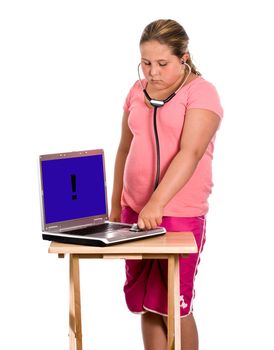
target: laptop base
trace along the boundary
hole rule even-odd
[[[141,236],[137,236],[133,235],[127,239],[126,240],[124,239],[120,241],[111,241],[104,239],[95,238],[91,239],[90,238],[86,238],[82,235],[78,237],[71,237],[55,234],[51,234],[43,233],[42,236],[43,240],[53,241],[56,242],[69,244],[84,245],[88,246],[105,247],[111,245],[120,244],[138,240],[142,239],[151,238],[154,236],[158,236],[166,233],[165,229],[163,232],[156,231],[155,234]]]

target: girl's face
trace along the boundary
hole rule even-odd
[[[141,58],[141,65],[145,78],[151,86],[156,90],[161,90],[169,88],[181,82],[183,75],[184,71],[184,67],[181,62],[182,60],[176,56],[172,54],[170,48],[166,45],[153,40],[144,43],[140,46]]]

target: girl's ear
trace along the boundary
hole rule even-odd
[[[189,56],[189,55],[190,54],[186,53],[182,56],[181,61],[182,65],[183,64],[188,60]]]

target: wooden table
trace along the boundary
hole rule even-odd
[[[65,253],[70,255],[70,299],[69,322],[69,350],[82,350],[82,334],[81,311],[80,285],[79,268],[79,259],[92,259],[96,258],[105,259],[168,259],[168,350],[181,350],[180,317],[180,301],[179,278],[179,256],[197,252],[197,246],[192,232],[168,232],[165,235],[107,247],[95,247],[67,244],[52,242],[49,248],[49,253],[56,253],[60,257],[64,257]]]

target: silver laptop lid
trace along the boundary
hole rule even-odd
[[[100,149],[75,152],[41,155],[40,158],[40,174],[42,225],[42,231],[59,232],[81,227],[103,223],[108,219],[107,192],[105,170],[104,151]]]

